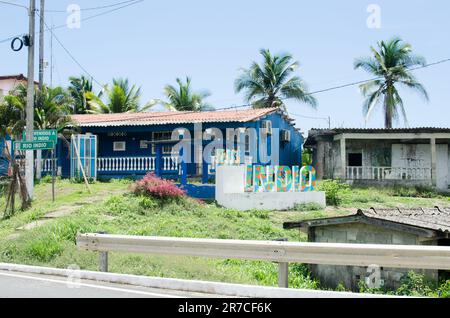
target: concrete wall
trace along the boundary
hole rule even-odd
[[[288,210],[294,208],[296,204],[315,203],[322,207],[326,206],[325,192],[245,192],[245,176],[246,166],[218,166],[216,173],[216,185],[215,198],[218,204],[227,208],[231,208],[243,211],[255,209],[270,210]]]
[[[362,153],[362,166],[405,168],[431,168],[431,146],[427,143],[402,143],[398,140],[346,140],[346,153]],[[313,165],[316,167],[318,179],[340,179],[342,174],[340,160],[340,146],[339,142],[330,140],[318,140],[315,149],[313,156]],[[448,144],[436,144],[437,156],[437,186],[439,189],[446,190],[450,183],[450,148]],[[356,180],[353,183],[364,185],[396,185],[398,184],[407,186],[412,185],[431,185],[431,181],[391,180],[376,181]],[[347,154],[347,166],[349,165]]]
[[[309,237],[310,241],[335,243],[384,244],[411,245],[423,244],[417,235],[387,229],[370,225],[360,223],[346,224],[311,228]],[[367,268],[363,267],[347,266],[311,265],[310,267],[314,277],[319,279],[324,286],[334,288],[341,283],[349,290],[358,291],[358,282],[365,279],[367,275]],[[381,279],[383,279],[386,286],[390,288],[399,288],[401,278],[409,271],[407,269],[381,268]],[[438,271],[434,270],[415,270],[418,272],[426,275],[433,280],[437,280]],[[428,244],[436,245],[436,241],[428,241]]]

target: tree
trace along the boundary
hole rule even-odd
[[[393,128],[393,119],[398,119],[400,112],[407,124],[407,117],[403,102],[398,90],[399,87],[406,87],[412,89],[420,94],[428,101],[428,95],[422,84],[420,84],[412,74],[410,68],[416,66],[423,66],[427,63],[423,57],[413,54],[411,45],[404,42],[399,38],[394,38],[386,42],[382,41],[378,42],[378,50],[371,46],[372,56],[356,59],[354,63],[355,69],[363,69],[372,75],[377,78],[360,85],[360,90],[365,99],[363,106],[363,113],[368,121],[374,109],[379,105],[383,105],[385,128]]]
[[[293,62],[293,58],[290,54],[272,55],[269,50],[263,49],[259,51],[263,58],[263,63],[259,64],[254,61],[249,69],[243,69],[242,73],[235,81],[235,91],[238,93],[245,90],[245,100],[250,103],[255,108],[280,107],[285,108],[284,99],[294,99],[300,102],[308,104],[314,108],[318,106],[315,98],[309,94],[306,84],[297,76],[293,76],[294,71],[299,67],[298,61]]]
[[[15,155],[11,155],[11,149],[8,148],[8,143],[4,142],[6,148],[4,154],[9,162],[10,162],[11,172],[10,182],[7,188],[6,202],[3,217],[5,219],[15,215],[15,204],[16,194],[18,191],[22,203],[20,208],[24,209],[28,208],[31,204],[31,202],[23,175],[21,173],[22,167],[24,164],[21,160],[17,161]],[[20,138],[25,126],[25,109],[24,104],[17,96],[7,95],[0,104],[0,137],[5,141],[8,135],[12,138]]]
[[[153,100],[148,104],[152,106],[156,104],[160,104],[165,108],[169,110],[180,111],[198,111],[213,110],[214,108],[210,105],[204,102],[204,99],[210,96],[210,93],[206,91],[200,92],[194,92],[191,87],[191,78],[187,76],[184,83],[180,78],[176,78],[177,86],[169,85],[164,86],[164,93],[168,101],[164,101],[159,99]]]
[[[59,132],[59,137],[63,137],[65,133],[71,133],[76,126],[70,115],[71,111],[71,98],[68,92],[60,87],[51,88],[44,85],[41,90],[36,90],[34,101],[34,129],[40,130],[45,129],[55,129]],[[26,105],[27,87],[21,83],[13,92],[10,98],[14,99],[16,103],[20,104],[21,108],[25,109]],[[36,153],[36,176],[39,180],[41,176],[41,169],[42,151],[38,150]],[[25,114],[22,115],[24,118]]]
[[[69,77],[69,82],[70,84],[68,88],[68,92],[72,99],[72,103],[71,112],[74,114],[83,114],[95,112],[90,106],[89,102],[90,98],[88,97],[88,93],[94,94],[93,85],[91,80],[83,75],[79,77]],[[97,97],[101,97],[102,92],[101,91]]]
[[[96,96],[92,92],[88,92],[86,95],[88,99],[88,104],[96,111],[102,113],[116,113],[133,112],[144,111],[151,106],[147,105],[141,108],[139,103],[141,95],[141,89],[132,84],[131,88],[127,79],[118,78],[113,80],[111,88],[105,87],[107,102],[105,103],[101,100],[101,96]]]

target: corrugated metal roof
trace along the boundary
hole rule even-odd
[[[333,129],[320,128],[316,129],[316,128],[311,129],[310,132],[314,132],[318,134],[322,133],[329,134],[352,133],[421,133],[444,132],[450,132],[450,128],[446,127],[414,127],[412,128],[389,128],[391,129],[383,128],[331,128]]]
[[[204,111],[200,112],[184,111],[143,112],[139,113],[125,113],[103,114],[94,114],[72,115],[72,119],[81,127],[99,127],[122,126],[138,126],[155,125],[172,124],[195,123],[228,122],[249,122],[260,118],[280,110],[276,108],[265,108],[259,109],[216,111]]]
[[[355,217],[359,217],[376,220],[388,221],[397,224],[407,225],[413,227],[431,230],[444,233],[450,233],[450,209],[437,207],[433,208],[423,208],[405,209],[401,208],[391,209],[387,209],[371,208],[367,210],[360,209],[355,213],[350,215],[338,217],[306,220],[298,222],[287,222],[282,225],[286,228],[314,227],[321,226],[325,226],[338,223],[342,224],[355,222]],[[334,220],[338,220],[338,222],[333,222]]]

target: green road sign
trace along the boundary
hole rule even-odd
[[[57,130],[34,130],[33,133],[33,141],[38,142],[53,142],[55,145],[57,142]],[[24,131],[23,136],[23,140],[25,141],[26,139],[26,135]]]
[[[25,141],[19,141],[14,143],[15,149],[20,151],[29,150],[38,150],[49,149],[53,149],[55,144],[54,142],[44,141],[45,142],[35,141],[29,141],[31,142]]]

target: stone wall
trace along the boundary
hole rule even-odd
[[[408,245],[426,244],[436,245],[435,241],[422,242],[417,235],[387,229],[370,225],[359,223],[346,224],[329,226],[323,226],[310,229],[309,240],[315,242],[344,243],[375,244],[389,244]],[[358,291],[358,282],[368,276],[367,267],[345,266],[317,265],[311,265],[310,268],[313,276],[319,280],[325,287],[334,288],[342,283],[346,288],[354,291]],[[398,288],[402,277],[410,270],[407,269],[381,268],[381,278],[387,288]],[[415,270],[418,272],[426,275],[433,280],[437,280],[438,275],[438,271],[434,270]]]

